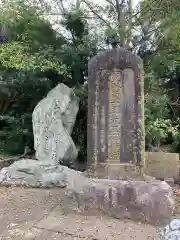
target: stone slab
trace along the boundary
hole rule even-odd
[[[158,229],[152,226],[145,224],[135,223],[128,220],[124,221],[117,220],[103,215],[99,212],[95,212],[91,215],[76,214],[69,208],[70,206],[67,198],[64,194],[64,189],[57,188],[51,189],[41,189],[13,188],[0,187],[0,240],[48,240],[52,239],[59,240],[85,240],[84,238],[79,237],[72,235],[76,232],[76,227],[80,228],[84,227],[84,232],[88,232],[97,222],[97,228],[93,228],[93,232],[97,234],[95,239],[102,240],[120,239],[129,240],[133,239],[142,240],[146,239],[153,240],[158,239]],[[66,216],[66,221],[62,222],[62,216]],[[60,231],[65,229],[69,231],[66,233]],[[88,240],[92,240],[92,238],[85,238]]]
[[[94,175],[95,177],[102,178],[108,178],[116,180],[117,179],[122,179],[130,177],[132,178],[136,178],[141,176],[140,173],[139,168],[132,164],[125,164],[113,163],[111,164],[99,164],[95,166],[94,170],[92,170],[92,176]]]
[[[82,214],[75,214],[71,213],[62,215],[62,210],[58,207],[51,212],[49,216],[45,217],[41,220],[37,226],[39,228],[47,229],[53,231],[63,232],[75,237],[84,237],[88,239],[95,239],[102,240],[107,239],[109,240],[120,239],[120,238],[128,240],[133,239],[142,239],[141,235],[143,232],[143,239],[150,239],[148,240],[158,239],[158,233],[156,228],[152,226],[141,224],[136,224],[132,222],[128,221],[119,221],[115,219],[98,214],[93,216],[93,215],[86,216]]]
[[[30,228],[26,228],[20,225],[15,225],[10,229],[3,233],[4,234],[0,236],[1,237],[0,239],[7,240],[11,239],[14,240],[51,240],[49,239],[58,240],[70,240],[74,239],[71,235],[65,234],[60,233],[55,231],[49,231],[45,229],[42,229],[34,227]]]
[[[179,154],[175,153],[156,152],[146,152],[146,160],[145,173],[156,178],[162,179],[166,179],[171,178],[179,179],[180,164],[179,163]]]
[[[40,230],[42,231],[40,235],[35,238],[35,240],[52,240],[50,239],[57,240],[72,240],[73,238],[72,236],[67,234],[63,234],[58,232],[46,230]]]
[[[150,179],[146,181],[136,181],[128,179],[126,180],[95,179],[87,178],[80,175],[70,181],[69,182],[66,191],[67,196],[76,204],[77,211],[86,212],[97,209],[101,211],[110,216],[120,219],[130,219],[135,221],[139,221],[149,223],[155,225],[161,226],[168,223],[171,218],[174,211],[175,202],[174,199],[174,195],[172,189],[166,182],[162,182],[155,179]]]
[[[0,235],[0,239],[7,240],[5,239],[22,240],[33,240],[40,236],[43,231],[42,229],[34,228],[28,224],[24,223],[26,224],[11,224],[7,230],[2,233],[4,234]]]
[[[155,179],[152,177],[144,175],[146,174],[141,173],[139,168],[132,164],[120,164],[116,162],[109,164],[101,164],[95,165],[83,174],[85,175],[85,176],[98,178],[105,179],[117,180],[118,179],[123,180],[130,179],[137,180],[146,181],[150,179]]]
[[[19,225],[24,224],[24,227],[30,227],[37,222],[44,216],[50,212],[56,205],[60,203],[61,199],[60,195],[59,190],[53,189],[49,190],[45,189],[35,189],[13,188],[1,188],[0,195],[1,196],[0,201],[0,235],[9,230],[15,225]]]
[[[172,179],[179,180],[180,178],[180,167],[179,154],[177,153],[154,152],[146,152],[145,157],[146,155],[146,162],[144,170],[144,174],[151,176],[158,179],[167,180]],[[107,164],[108,163],[94,165],[90,170],[91,174],[97,176],[95,177],[104,178],[117,179],[127,177],[138,178],[138,174],[140,178],[140,173],[139,168],[132,164],[121,164],[117,161],[112,161],[111,163]]]

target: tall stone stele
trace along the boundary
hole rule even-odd
[[[128,171],[142,172],[144,164],[145,154],[144,112],[144,99],[143,66],[142,61],[139,57],[124,49],[121,48],[117,49],[113,49],[101,52],[90,60],[88,70],[89,77],[88,82],[88,161],[89,165],[103,166],[103,171],[109,167],[107,166],[119,167],[119,174],[122,175]]]

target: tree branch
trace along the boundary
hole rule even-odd
[[[67,12],[63,4],[63,0],[60,0],[60,8],[63,10],[64,14],[67,14]],[[59,1],[58,0],[58,2],[59,2]]]
[[[124,46],[125,38],[125,19],[123,9],[123,3],[121,3],[121,5],[119,4],[119,0],[116,0],[116,4],[117,18],[119,30],[120,38],[120,46]],[[125,1],[121,1],[123,2]]]
[[[108,2],[110,4],[116,9],[116,5],[111,1],[113,0],[106,0],[106,2]]]
[[[93,8],[90,3],[89,3],[85,0],[82,1],[88,6],[88,7],[96,17],[97,17],[103,22],[111,29],[112,29],[112,28],[109,22],[99,15]]]
[[[131,43],[132,35],[132,10],[133,12],[132,5],[132,0],[129,0],[128,3],[128,11],[129,15],[128,30],[128,36],[127,43],[127,47],[129,47],[130,41]]]
[[[122,0],[121,3],[119,3],[120,8],[122,8],[125,1],[126,0]]]

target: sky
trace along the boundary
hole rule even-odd
[[[53,24],[56,30],[60,29],[59,28],[59,24],[56,22],[60,22],[56,19],[60,19],[60,17],[58,16],[51,16],[50,20]],[[75,4],[76,2],[76,0],[65,0],[67,1],[63,1],[65,9],[66,8],[68,8],[71,4]],[[56,12],[57,12],[57,8],[56,3],[53,7],[52,2],[54,1],[50,0],[47,0],[47,2],[51,2],[51,6],[55,11]],[[133,6],[134,9],[136,6],[140,1],[141,0],[132,0]],[[104,2],[104,0],[91,0],[95,3],[103,4]]]
[[[134,8],[139,2],[139,0],[134,0],[133,3]]]
[[[133,7],[135,7],[138,3],[140,0],[132,0],[133,4]],[[102,2],[102,4],[104,0],[92,0],[95,2]],[[72,0],[68,0],[66,1],[68,5],[69,2],[72,2]],[[73,1],[76,2],[76,0]]]
[[[133,1],[133,6],[136,6],[138,4],[139,0],[133,0],[132,3]],[[103,2],[103,0],[93,0],[97,2],[98,1]]]
[[[133,7],[135,7],[138,3],[140,0],[135,0],[131,1],[133,2]],[[103,2],[103,0],[92,0],[97,2],[98,1]]]

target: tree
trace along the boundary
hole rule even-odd
[[[80,155],[86,154],[86,114],[85,114],[87,95],[82,93],[87,91],[83,84],[87,79],[87,67],[88,59],[96,53],[95,39],[91,41],[89,36],[88,27],[82,12],[80,9],[72,8],[61,20],[61,26],[67,31],[57,32],[54,30],[49,22],[41,17],[44,13],[36,8],[28,5],[21,1],[13,3],[12,8],[8,7],[4,8],[4,13],[1,21],[6,28],[11,33],[7,43],[0,46],[1,74],[1,90],[0,99],[1,113],[0,120],[1,124],[0,135],[0,147],[3,151],[15,154],[22,153],[26,145],[33,149],[33,139],[31,118],[32,112],[38,101],[44,97],[48,91],[60,82],[62,82],[71,87],[75,88],[78,95],[82,96],[81,101],[80,109],[76,123],[76,128],[73,137],[80,149]],[[11,22],[12,17],[16,18]],[[82,134],[75,134],[80,132]]]
[[[80,110],[78,114],[73,134],[73,138],[80,151],[79,159],[86,159],[86,150],[87,94],[87,67],[89,59],[96,54],[97,50],[107,48],[105,42],[113,47],[125,47],[141,56],[144,62],[145,78],[145,103],[146,147],[148,151],[157,148],[161,148],[162,144],[177,143],[178,113],[179,95],[179,75],[179,19],[176,18],[176,24],[169,24],[174,21],[170,15],[170,11],[176,11],[177,0],[164,1],[142,0],[137,8],[133,8],[131,0],[125,1],[105,0],[103,6],[89,0],[79,0],[67,7],[64,0],[58,1],[54,0],[50,7],[44,0],[38,5],[34,2],[12,0],[3,2],[3,9],[0,20],[1,24],[1,35],[5,36],[3,43],[0,47],[1,79],[0,107],[1,113],[0,120],[1,124],[0,135],[1,148],[9,152],[18,153],[22,152],[25,144],[33,149],[33,140],[31,118],[32,111],[39,100],[43,98],[49,90],[60,82],[74,88],[80,99]],[[176,90],[174,95],[171,89]],[[43,7],[43,11],[39,9]]]
[[[171,144],[173,148],[173,151],[179,151],[179,146],[178,142],[179,136],[178,132],[179,124],[179,105],[180,87],[179,82],[180,70],[178,61],[179,51],[177,41],[178,31],[176,31],[178,24],[176,24],[180,19],[176,9],[172,9],[173,3],[171,2],[172,5],[170,9],[174,11],[174,14],[167,8],[165,12],[164,17],[160,16],[157,29],[154,36],[153,43],[151,47],[153,51],[149,60],[148,66],[150,66],[149,70],[149,75],[155,79],[150,81],[152,84],[154,91],[150,90],[147,96],[150,97],[154,95],[154,101],[156,102],[162,98],[163,99],[162,103],[163,105],[159,109],[156,103],[155,107],[162,115],[158,117],[158,112],[154,113],[150,111],[152,113],[147,115],[157,118],[151,122],[147,117],[146,130],[154,138],[157,132],[160,135],[156,137],[160,143]],[[158,92],[161,92],[162,97],[160,99]],[[151,103],[150,110],[153,106]],[[159,110],[163,108],[163,112]],[[149,105],[147,105],[148,109],[149,111]],[[151,94],[155,91],[155,94]],[[153,129],[150,131],[148,130]]]

